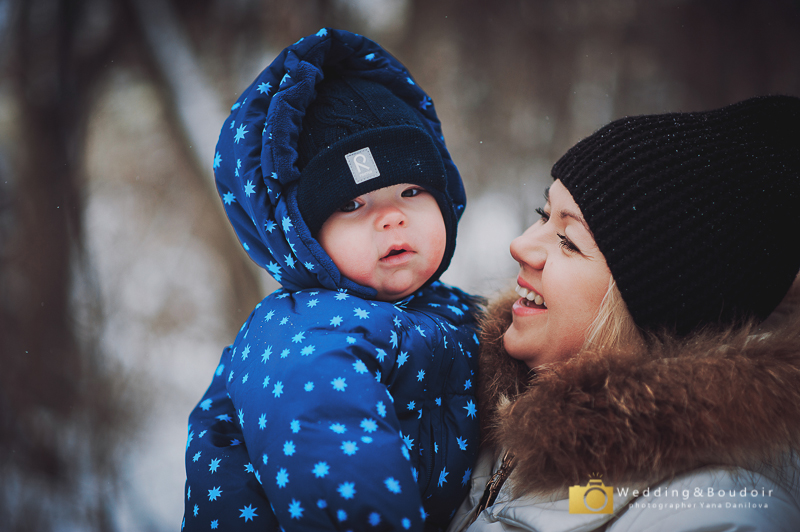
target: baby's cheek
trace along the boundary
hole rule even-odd
[[[430,240],[430,252],[431,260],[434,272],[437,269],[444,256],[446,245],[446,232],[443,221],[439,221],[441,227],[436,231],[435,231]]]
[[[350,260],[345,268],[340,267],[340,271],[349,278],[354,281],[367,286],[371,286],[374,282],[374,269],[370,268],[366,263],[366,261],[361,261],[354,257],[354,260]]]

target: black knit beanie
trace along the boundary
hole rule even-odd
[[[616,120],[575,145],[554,165],[551,175],[565,185],[582,211],[637,326],[648,331],[671,330],[683,335],[708,325],[730,325],[751,317],[762,319],[771,313],[787,292],[800,267],[800,99],[786,95],[754,98],[713,111],[637,116]]]

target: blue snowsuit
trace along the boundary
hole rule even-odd
[[[257,305],[223,355],[208,391],[191,414],[186,454],[185,530],[435,530],[445,527],[464,497],[478,445],[478,425],[474,395],[478,345],[474,318],[475,298],[437,281],[396,303],[374,301],[375,290],[345,279],[309,232],[296,207],[297,138],[304,111],[314,98],[314,87],[329,69],[379,82],[416,108],[438,146],[447,172],[447,191],[456,221],[465,207],[464,187],[446,149],[432,104],[400,63],[371,40],[344,31],[325,29],[287,48],[239,98],[224,126],[213,161],[218,189],[230,220],[248,255],[284,285]]]

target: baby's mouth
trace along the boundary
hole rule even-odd
[[[543,308],[548,308],[542,296],[533,291],[517,285],[515,289],[516,293],[521,296],[523,305],[528,307]]]
[[[381,259],[382,260],[387,260],[391,261],[394,257],[398,257],[412,252],[411,248],[403,243],[393,245]]]

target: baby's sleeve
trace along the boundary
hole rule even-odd
[[[395,362],[388,346],[376,345],[375,338],[385,336],[388,344],[391,318],[383,335],[380,320],[365,321],[370,313],[380,313],[367,305],[353,307],[352,321],[333,314],[325,327],[301,322],[297,315],[280,326],[251,327],[232,353],[227,384],[250,458],[280,526],[286,530],[353,530],[377,528],[383,530],[422,530],[424,511],[407,445],[402,438],[391,394],[381,380],[381,374],[388,372]]]
[[[228,395],[223,374],[225,369],[224,362],[221,362],[214,374],[212,382],[202,399],[191,413],[185,460],[187,478],[184,493],[185,512],[181,530],[185,532],[216,530],[257,530],[261,532],[279,530],[278,525],[271,513],[264,493],[255,476],[231,400]],[[252,508],[260,508],[260,524],[247,517]],[[221,360],[229,360],[231,347],[226,347]]]

